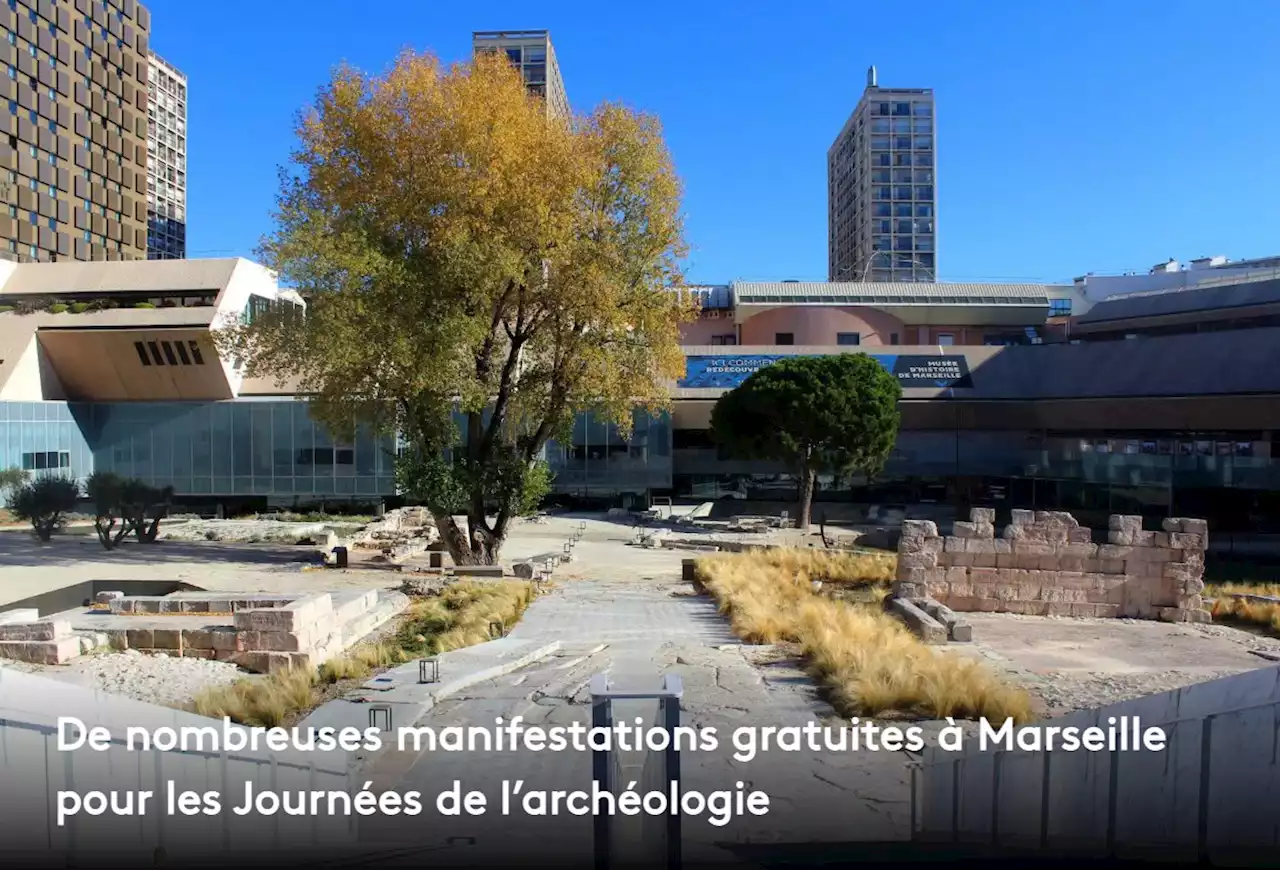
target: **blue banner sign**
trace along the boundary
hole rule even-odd
[[[959,355],[895,355],[867,354],[897,376],[903,388],[972,388],[972,381],[965,356]],[[692,356],[686,357],[686,375],[677,384],[681,388],[733,389],[740,385],[752,374],[762,368],[790,357],[786,355],[727,355]]]

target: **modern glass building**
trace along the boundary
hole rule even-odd
[[[686,374],[673,386],[670,413],[635,412],[630,436],[588,414],[577,419],[568,438],[545,447],[558,495],[602,504],[642,503],[654,498],[791,502],[797,486],[780,463],[738,461],[719,450],[708,432],[715,401],[759,369],[791,356],[865,352],[899,379],[902,390],[900,436],[881,476],[823,481],[819,501],[867,504],[951,503],[1091,511],[1208,516],[1222,529],[1264,527],[1280,511],[1280,279],[1230,289],[1218,286],[1098,303],[1064,327],[1085,340],[1047,338],[1040,344],[995,344],[993,337],[1052,317],[1051,288],[906,282],[898,285],[739,284],[709,293],[701,319],[685,335]],[[271,305],[298,304],[263,268],[241,260],[160,260],[94,264],[0,264],[0,408],[0,466],[83,477],[99,469],[174,488],[179,503],[234,510],[340,502],[368,504],[395,499],[395,439],[364,434],[342,442],[311,418],[307,401],[290,385],[243,377],[237,361],[220,358],[208,334],[220,317],[244,318]]]

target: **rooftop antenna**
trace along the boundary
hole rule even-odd
[[[876,67],[873,65],[869,67],[867,74],[867,88],[874,88],[878,87],[877,82],[877,72]]]

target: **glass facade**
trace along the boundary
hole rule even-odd
[[[178,496],[194,499],[266,498],[278,503],[325,499],[363,501],[394,495],[395,438],[361,434],[350,443],[334,440],[323,426],[312,420],[304,400],[219,402],[119,403],[0,402],[0,468],[21,468],[33,473],[59,473],[82,479],[99,469],[173,488]],[[1090,484],[1168,492],[1178,489],[1280,491],[1280,452],[1267,433],[1148,433],[1129,436],[982,431],[902,431],[885,468],[885,478],[910,479],[980,477]],[[550,442],[545,450],[558,494],[603,498],[660,491],[695,497],[764,497],[758,493],[794,488],[785,468],[775,463],[735,461],[721,455],[703,432],[672,429],[670,416],[635,411],[632,436],[624,440],[616,427],[585,414],[577,418],[568,443]]]
[[[633,433],[629,440],[621,438],[616,426],[601,422],[591,415],[580,415],[575,422],[570,444],[549,443],[546,450],[547,461],[555,476],[554,486],[557,492],[586,496],[607,495],[620,492],[643,493],[650,489],[669,489],[672,481],[672,433],[669,415],[664,413],[654,417],[643,411],[636,411],[633,420]]]
[[[6,468],[40,464],[40,453],[69,453],[69,462],[61,470],[81,479],[96,470],[111,471],[159,486],[173,486],[178,496],[265,496],[289,500],[295,497],[372,497],[394,494],[394,439],[361,434],[351,443],[336,442],[321,425],[310,419],[306,402],[288,400],[197,403],[116,403],[0,402],[0,460]],[[45,455],[45,468],[54,467]]]

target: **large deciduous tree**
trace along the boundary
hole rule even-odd
[[[864,354],[842,354],[816,357],[794,357],[757,370],[739,387],[721,396],[714,407],[711,419],[713,438],[737,458],[774,460],[786,463],[799,479],[798,527],[808,529],[817,474],[863,473],[870,478],[881,471],[895,443],[899,427],[901,387],[896,377],[873,359]]]
[[[543,100],[527,91],[518,72],[501,55],[479,55],[473,62],[444,67],[433,56],[406,53],[381,77],[341,68],[298,124],[300,145],[283,177],[275,232],[264,241],[261,258],[309,301],[305,318],[282,309],[219,330],[221,349],[246,361],[246,375],[271,374],[312,396],[312,414],[337,434],[363,427],[382,433],[398,432],[409,446],[397,460],[397,477],[405,494],[429,508],[453,557],[461,564],[494,562],[511,519],[535,505],[550,483],[542,452],[549,439],[568,430],[575,414],[590,410],[628,430],[636,405],[655,410],[667,404],[667,384],[683,372],[678,325],[692,315],[692,306],[669,288],[680,283],[678,261],[684,254],[679,183],[655,118],[607,104],[580,118],[549,118]],[[465,514],[467,532],[452,518]]]

